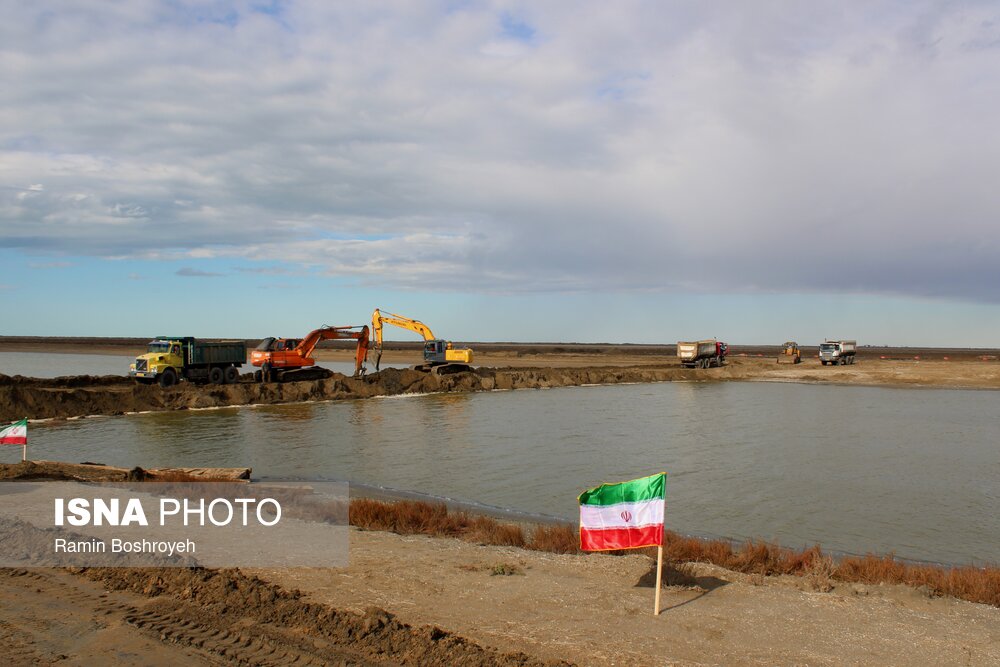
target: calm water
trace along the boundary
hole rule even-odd
[[[47,378],[70,375],[127,375],[130,364],[134,362],[134,357],[118,355],[56,353],[46,354],[27,352],[0,352],[0,374],[11,376],[18,375]]]
[[[945,562],[1000,561],[1000,427],[996,418],[999,393],[984,391],[924,390],[752,383],[693,384],[665,383],[454,395],[436,395],[326,403],[150,414],[32,425],[30,457],[101,462],[125,466],[253,466],[255,477],[340,479],[567,518],[576,516],[576,495],[589,486],[667,470],[668,527],[704,536],[761,537],[794,547],[820,542],[825,548],[855,553],[892,551],[900,556]],[[6,462],[18,459],[20,447],[0,453]]]
[[[49,378],[70,375],[128,375],[129,365],[135,361],[133,356],[120,355],[56,353],[46,354],[27,352],[0,352],[0,373],[8,376],[21,375],[32,377]],[[354,373],[354,362],[342,362],[320,361],[317,365],[348,376]],[[246,373],[256,369],[248,363],[241,367],[242,372]],[[406,364],[386,364],[381,367],[406,367]],[[373,364],[368,363],[369,372],[375,371]]]

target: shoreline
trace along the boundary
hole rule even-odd
[[[0,644],[10,656],[38,665],[66,659],[82,663],[113,662],[123,649],[145,664],[245,664],[279,657],[288,662],[383,664],[549,667],[573,665],[684,665],[997,664],[1000,660],[1000,568],[913,566],[886,556],[836,559],[815,547],[795,551],[755,540],[736,545],[666,533],[660,616],[651,614],[656,578],[655,549],[581,554],[575,526],[490,518],[482,512],[407,499],[388,501],[366,497],[350,499],[349,565],[337,568],[0,568]],[[53,636],[47,631],[53,622],[73,630]]]
[[[772,359],[735,357],[720,369],[683,369],[674,361],[651,358],[641,365],[613,365],[623,359],[598,357],[585,360],[591,365],[575,365],[564,358],[531,359],[535,366],[475,367],[469,372],[441,376],[406,369],[390,368],[357,379],[336,373],[324,380],[260,384],[246,374],[237,385],[197,385],[185,382],[165,390],[155,385],[137,385],[126,376],[67,376],[56,378],[36,378],[0,375],[0,421],[27,418],[32,420],[227,407],[318,402],[418,394],[484,392],[502,390],[677,382],[717,383],[742,381],[840,386],[928,389],[1000,390],[1000,363],[979,361],[925,361],[871,360],[848,366],[824,367],[810,360],[797,365],[776,364]],[[318,356],[337,359],[337,350]]]
[[[338,479],[324,479],[310,480],[251,476],[251,468],[186,468],[180,467],[152,468],[111,466],[100,463],[75,463],[60,461],[30,460],[16,463],[0,463],[0,484],[6,482],[71,481],[114,482],[129,481],[226,481],[279,483],[283,481],[319,481],[349,484],[351,502],[415,508],[418,514],[427,514],[432,507],[449,515],[474,517],[490,523],[515,526],[527,534],[539,527],[553,531],[569,530],[575,534],[577,522],[575,517],[565,517],[489,504],[470,499],[454,498],[430,493]],[[868,559],[894,562],[904,567],[940,569],[967,569],[1000,572],[1000,562],[983,559],[966,561],[939,561],[901,556],[892,551],[864,553],[823,548],[819,542],[793,546],[751,535],[740,537],[667,529],[671,539],[710,545],[707,552],[717,554],[724,550],[734,554],[752,544],[776,553],[805,555],[817,550],[837,562]],[[378,530],[397,525],[392,522],[385,524],[375,522],[374,529]],[[454,536],[450,531],[434,536]],[[562,544],[576,541],[560,538]],[[569,552],[579,551],[575,546],[569,546]],[[559,553],[568,552],[560,546]],[[362,528],[372,528],[366,523]]]
[[[385,512],[386,503],[351,502],[350,564],[342,568],[219,569],[145,568],[0,569],[2,644],[42,663],[60,654],[83,662],[125,645],[148,660],[155,655],[187,664],[249,661],[276,650],[295,656],[377,663],[385,660],[424,665],[628,665],[913,664],[994,664],[1000,660],[1000,607],[942,596],[926,586],[838,579],[828,560],[815,552],[806,553],[795,575],[772,571],[779,562],[758,548],[734,570],[689,556],[685,539],[667,549],[660,616],[652,615],[656,559],[640,551],[621,554],[562,552],[559,532],[542,532],[548,550],[516,545],[520,532],[461,513],[435,514],[435,526],[410,502]],[[37,618],[66,623],[101,624],[100,642],[64,645],[31,627]],[[393,530],[377,524],[386,519],[400,522]]]

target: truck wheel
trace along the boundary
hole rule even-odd
[[[224,380],[224,376],[223,369],[217,366],[210,368],[208,375],[208,379],[211,384],[222,384]]]
[[[240,374],[236,367],[230,366],[225,369],[224,374],[224,380],[226,384],[233,384],[239,381]]]
[[[161,387],[166,388],[174,386],[177,382],[177,375],[173,368],[168,368],[159,376],[159,383]]]

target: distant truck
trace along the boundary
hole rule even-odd
[[[682,366],[688,368],[698,368],[721,367],[725,362],[728,351],[728,344],[712,339],[692,342],[686,342],[682,341],[677,343],[677,355]]]
[[[148,344],[147,353],[137,357],[128,374],[140,383],[147,384],[159,383],[163,387],[173,386],[182,379],[200,383],[229,384],[237,382],[240,376],[239,368],[247,359],[246,344],[242,341],[204,342],[191,337],[159,336]]]
[[[819,345],[819,357],[822,364],[842,365],[853,364],[855,361],[856,350],[857,346],[856,341],[832,341],[828,340]]]

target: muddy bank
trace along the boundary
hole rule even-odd
[[[359,379],[336,374],[329,379],[306,382],[260,384],[248,381],[237,384],[200,386],[186,383],[167,389],[156,386],[138,385],[125,378],[57,378],[49,381],[30,378],[0,376],[0,421],[20,419],[68,418],[90,415],[116,415],[133,412],[193,409],[252,404],[273,404],[309,401],[354,399],[415,393],[484,391],[572,386],[577,385],[652,382],[685,379],[706,379],[726,375],[727,369],[699,376],[695,372],[676,368],[610,368],[591,368],[477,369],[471,372],[440,376],[404,369],[390,369]]]
[[[108,466],[97,463],[72,463],[53,461],[25,461],[15,464],[0,464],[0,481],[22,480],[20,481],[42,480],[93,482],[183,481],[234,481],[249,482],[252,468],[156,468],[144,469],[138,466],[131,469]]]
[[[589,366],[479,367],[470,372],[440,376],[404,369],[387,369],[360,379],[336,374],[327,379],[305,382],[259,384],[246,375],[239,384],[202,386],[186,383],[165,390],[158,386],[138,385],[123,376],[74,376],[47,379],[0,375],[0,422],[21,419],[69,418],[91,415],[115,415],[133,412],[210,408],[239,405],[354,399],[415,393],[458,392],[548,388],[597,384],[640,383],[671,381],[711,382],[736,380],[880,386],[1000,389],[1000,363],[993,361],[936,361],[870,360],[850,366],[826,367],[811,359],[795,366],[776,364],[773,359],[734,358],[722,369],[685,369],[674,363],[621,366]]]

